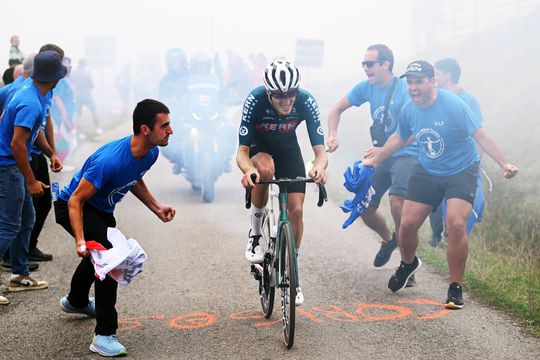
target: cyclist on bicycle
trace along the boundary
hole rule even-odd
[[[249,94],[244,104],[239,132],[239,145],[237,153],[237,163],[244,175],[242,181],[244,186],[253,185],[251,215],[251,229],[245,255],[246,259],[252,263],[262,263],[264,255],[259,243],[262,233],[262,220],[268,197],[268,185],[255,186],[256,181],[277,178],[293,178],[306,176],[304,163],[296,135],[296,128],[305,120],[310,140],[316,159],[308,175],[318,183],[326,181],[327,156],[325,151],[323,131],[320,122],[318,104],[309,92],[299,89],[300,75],[295,65],[287,60],[279,59],[271,62],[264,70],[264,86],[257,87]],[[303,205],[305,193],[305,183],[288,186],[288,213],[293,229],[297,252],[301,242],[303,227]],[[297,288],[296,306],[303,303],[303,295],[301,289]],[[250,177],[251,173],[256,175],[255,184]]]

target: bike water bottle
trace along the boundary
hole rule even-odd
[[[59,190],[59,186],[58,182],[54,182],[51,184],[51,188],[52,198],[53,202],[58,200]]]

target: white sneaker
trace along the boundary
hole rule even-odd
[[[250,236],[247,245],[245,253],[245,257],[247,261],[254,264],[258,263],[262,263],[264,259],[264,256],[263,251],[261,247],[258,243],[262,236],[258,235],[259,236],[255,235],[256,236]],[[255,238],[257,241],[256,245],[257,246],[253,247],[253,242]]]
[[[45,289],[49,286],[48,282],[44,281],[40,281],[36,279],[29,275],[20,275],[12,274],[9,283],[8,290],[11,292]]]
[[[302,291],[300,287],[298,287],[297,286],[296,291],[295,305],[298,306],[302,305],[304,302],[304,296]]]
[[[0,305],[6,305],[10,303],[9,299],[8,299],[5,297],[0,295]]]

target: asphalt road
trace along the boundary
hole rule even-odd
[[[288,351],[283,344],[278,304],[271,320],[264,320],[261,315],[256,282],[249,273],[249,264],[242,258],[247,238],[249,212],[243,208],[243,190],[239,184],[240,174],[235,170],[219,179],[215,203],[205,205],[181,176],[172,175],[170,165],[161,157],[153,169],[146,174],[145,181],[158,200],[177,206],[175,221],[164,225],[131,194],[117,206],[116,215],[119,230],[142,243],[149,256],[143,272],[127,287],[120,287],[117,305],[120,318],[119,340],[125,345],[131,358],[142,359],[346,359],[540,359],[540,340],[523,333],[511,318],[480,303],[464,293],[465,309],[450,312],[442,307],[447,288],[446,278],[424,265],[417,275],[417,286],[393,294],[386,288],[387,280],[400,261],[397,251],[387,266],[376,270],[371,264],[379,246],[373,233],[358,222],[346,230],[340,229],[345,217],[333,199],[322,208],[316,208],[317,193],[308,189],[305,207],[305,230],[299,265],[305,304],[298,309],[295,346]],[[78,262],[72,239],[55,223],[51,213],[42,234],[40,248],[55,255],[52,262],[42,263],[36,277],[50,282],[49,289],[5,295],[13,302],[0,308],[0,359],[48,359],[99,358],[88,350],[95,320],[61,312],[57,302],[68,291],[71,275]],[[87,146],[79,151],[72,163],[78,164],[91,149]],[[70,173],[55,178],[67,183]],[[10,273],[2,272],[2,280],[6,280]],[[331,182],[341,183],[341,179],[332,178]]]

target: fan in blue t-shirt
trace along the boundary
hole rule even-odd
[[[115,335],[118,328],[118,315],[115,307],[117,296],[117,282],[108,276],[102,280],[96,280],[94,268],[85,245],[87,241],[94,240],[107,249],[113,247],[108,238],[108,228],[117,227],[113,213],[116,204],[130,191],[162,221],[167,222],[173,220],[176,212],[172,206],[161,204],[151,194],[142,178],[155,162],[159,154],[158,146],[166,146],[173,131],[170,125],[169,110],[163,103],[149,98],[138,103],[133,113],[133,135],[105,144],[88,158],[80,171],[76,173],[70,183],[64,188],[55,204],[56,221],[75,238],[77,255],[83,258],[73,275],[69,295],[60,299],[60,306],[65,312],[89,314],[96,318],[95,336],[89,350],[110,356],[126,355],[126,349],[118,340]],[[95,302],[88,297],[92,282],[95,287]],[[96,303],[101,305],[96,314]]]
[[[467,243],[466,224],[473,205],[476,191],[479,167],[479,158],[476,143],[502,167],[505,178],[511,178],[517,174],[518,168],[509,162],[500,148],[481,126],[481,118],[475,115],[462,99],[448,91],[436,88],[436,81],[433,66],[426,61],[420,60],[409,64],[406,73],[402,76],[407,78],[408,91],[411,99],[402,109],[397,132],[388,141],[383,148],[369,150],[363,165],[377,167],[389,156],[414,138],[419,143],[419,163],[410,177],[408,193],[403,206],[399,236],[402,259],[401,263],[389,280],[388,287],[394,292],[404,288],[408,280],[421,267],[421,261],[415,255],[418,242],[418,230],[430,212],[438,207],[442,200],[446,199],[446,214],[448,234],[448,265],[450,276],[450,284],[447,295],[446,308],[459,309],[463,308],[462,284],[467,258]]]

